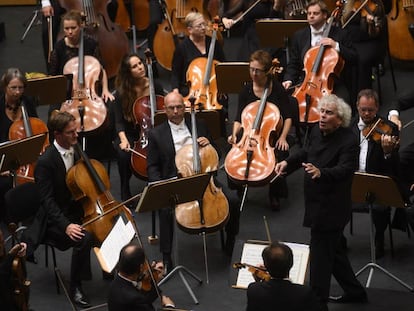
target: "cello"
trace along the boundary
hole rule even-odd
[[[130,219],[132,218],[126,206],[117,202],[109,191],[110,187],[109,177],[103,165],[98,161],[89,158],[81,148],[79,144],[75,144],[74,149],[79,154],[81,159],[73,166],[68,171],[66,177],[66,183],[75,200],[81,202],[84,213],[82,220],[83,227],[94,236],[100,245],[105,239],[113,227],[117,218],[120,214],[124,214]]]
[[[328,94],[331,94],[334,86],[334,80],[333,75],[339,76],[344,66],[344,61],[335,49],[322,45],[318,46],[314,46],[307,51],[304,58],[304,65],[305,77],[301,86],[296,88],[293,94],[293,96],[297,99],[299,107],[299,116],[300,122],[307,124],[314,123],[319,121],[319,112],[317,108],[317,105],[321,97]],[[340,11],[340,7],[337,7],[332,13],[326,28],[323,33],[322,38],[328,37],[331,28],[334,21],[339,15]]]
[[[389,53],[393,58],[404,61],[414,61],[414,4],[412,0],[392,0],[392,8],[390,12],[387,16],[388,26],[388,39]]]
[[[88,35],[93,36],[99,44],[99,52],[105,65],[105,69],[109,78],[116,76],[123,56],[128,53],[129,49],[128,44],[128,38],[120,26],[111,21],[108,15],[106,6],[108,1],[104,0],[58,0],[61,7],[65,9],[68,13],[71,10],[77,10],[83,12],[86,16],[86,27]]]
[[[203,197],[202,201],[195,201],[177,205],[175,209],[176,220],[178,227],[184,231],[191,234],[209,233],[222,229],[229,219],[229,207],[227,199],[220,188],[216,187],[212,176]],[[177,170],[181,176],[186,177],[193,175],[217,170],[218,166],[218,155],[214,147],[210,144],[199,149],[197,137],[196,115],[194,106],[195,98],[192,98],[191,112],[192,140],[192,144],[184,145],[176,154],[175,161]]]
[[[150,13],[149,0],[129,0],[127,1],[123,0],[119,0],[118,3],[117,16],[116,14],[115,22],[120,25],[122,29],[126,32],[130,29],[132,23],[139,31],[147,29],[149,25],[150,21]],[[129,14],[126,5],[129,7],[131,14]]]
[[[99,78],[101,71],[101,65],[97,59],[92,56],[84,55],[84,30],[82,26],[80,35],[79,52],[78,57],[74,57],[67,62],[64,67],[64,74],[73,74],[73,84],[72,99],[65,102],[61,105],[61,111],[66,111],[75,116],[78,127],[78,132],[94,132],[107,122],[107,109],[103,100],[96,95],[95,86]]]
[[[48,129],[46,125],[43,121],[38,118],[28,117],[27,111],[23,102],[20,107],[22,112],[22,120],[18,120],[13,122],[9,129],[9,140],[16,140],[28,137],[35,135],[44,133],[48,133]],[[21,166],[16,172],[16,185],[22,184],[26,182],[34,182],[34,172],[35,162],[27,165]],[[48,135],[46,137],[41,153],[43,153],[49,144]]]
[[[222,105],[218,101],[217,95],[218,91],[215,70],[215,66],[219,63],[214,58],[215,45],[217,40],[218,20],[214,20],[212,38],[209,48],[208,57],[198,57],[191,62],[187,70],[186,77],[187,80],[190,85],[189,95],[184,99],[186,103],[189,103],[189,98],[195,94],[197,98],[196,103],[197,106],[201,106],[203,110],[221,109]]]
[[[164,102],[163,97],[155,94],[155,90],[153,78],[152,63],[152,54],[150,50],[145,51],[150,93],[149,96],[142,96],[136,100],[133,106],[133,111],[136,123],[136,124],[140,129],[140,136],[138,140],[134,142],[134,146],[131,150],[131,166],[134,172],[140,179],[147,179],[147,157],[148,135],[149,130],[154,127],[154,120],[156,111],[163,109]]]
[[[225,170],[231,180],[238,184],[255,186],[259,186],[268,183],[275,175],[274,169],[277,161],[274,151],[273,137],[278,136],[283,125],[283,121],[280,115],[280,112],[277,106],[267,101],[267,97],[269,92],[270,83],[269,79],[260,101],[252,102],[244,108],[241,118],[242,121],[243,135],[239,141],[232,146],[225,159]]]

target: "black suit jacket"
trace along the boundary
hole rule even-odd
[[[314,126],[310,134],[308,146],[293,154],[286,159],[289,171],[301,167],[301,163],[306,162],[311,163],[320,169],[321,175],[319,178],[312,179],[310,174],[304,173],[305,216],[304,219],[304,225],[320,231],[342,230],[349,221],[351,213],[351,188],[353,175],[358,166],[359,144],[355,136],[349,128],[339,128],[329,135],[323,136],[318,126]]]
[[[247,311],[266,311],[271,310],[296,311],[313,311],[322,310],[315,296],[310,287],[297,284],[294,284],[287,280],[277,279],[272,279],[266,282],[255,282],[250,284],[247,290]]]
[[[152,304],[158,296],[153,285],[150,291],[146,292],[138,289],[130,282],[121,278],[117,275],[111,285],[108,298],[108,311],[153,311],[155,310]]]
[[[151,182],[171,178],[177,176],[177,171],[175,163],[175,156],[176,154],[170,127],[168,121],[167,121],[152,129],[149,133],[148,139],[147,162],[147,168],[148,180]],[[201,120],[197,120],[196,124],[197,126],[198,137],[206,137],[212,144],[213,142],[206,125]],[[185,122],[191,133],[191,121],[186,117]]]
[[[299,30],[293,35],[290,50],[290,60],[287,66],[285,75],[284,76],[284,80],[291,80],[295,84],[301,82],[304,77],[304,57],[306,53],[311,47],[311,31],[309,26]],[[356,64],[358,58],[357,53],[352,44],[347,32],[343,31],[336,27],[332,27],[329,36],[331,38],[339,43],[340,54],[344,59],[346,64]]]

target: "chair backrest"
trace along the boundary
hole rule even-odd
[[[6,216],[6,220],[9,222],[15,222],[15,223],[29,219],[35,215],[40,207],[40,197],[37,183],[24,183],[10,190],[5,194]]]

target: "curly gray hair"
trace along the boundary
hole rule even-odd
[[[350,123],[351,119],[352,111],[350,106],[341,98],[333,94],[329,94],[331,95],[326,95],[322,97],[318,103],[318,111],[322,107],[328,104],[334,104],[336,108],[336,113],[337,115],[342,121],[341,127],[348,127]]]

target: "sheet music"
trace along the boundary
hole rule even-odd
[[[123,217],[119,217],[116,223],[107,237],[102,244],[100,250],[101,260],[103,260],[106,267],[108,271],[112,271],[115,267],[119,259],[120,249],[131,241],[135,234],[135,232],[132,223],[129,221],[125,224],[122,218]]]
[[[287,245],[292,249],[294,260],[293,266],[290,271],[290,278],[293,283],[304,284],[308,264],[309,254],[309,245],[294,243],[282,242]],[[248,243],[244,243],[240,262],[256,266],[263,265],[262,253],[263,249],[267,246],[266,244]],[[236,283],[236,287],[241,288],[247,288],[249,284],[255,281],[252,275],[248,270],[248,268],[243,268],[239,270]]]

